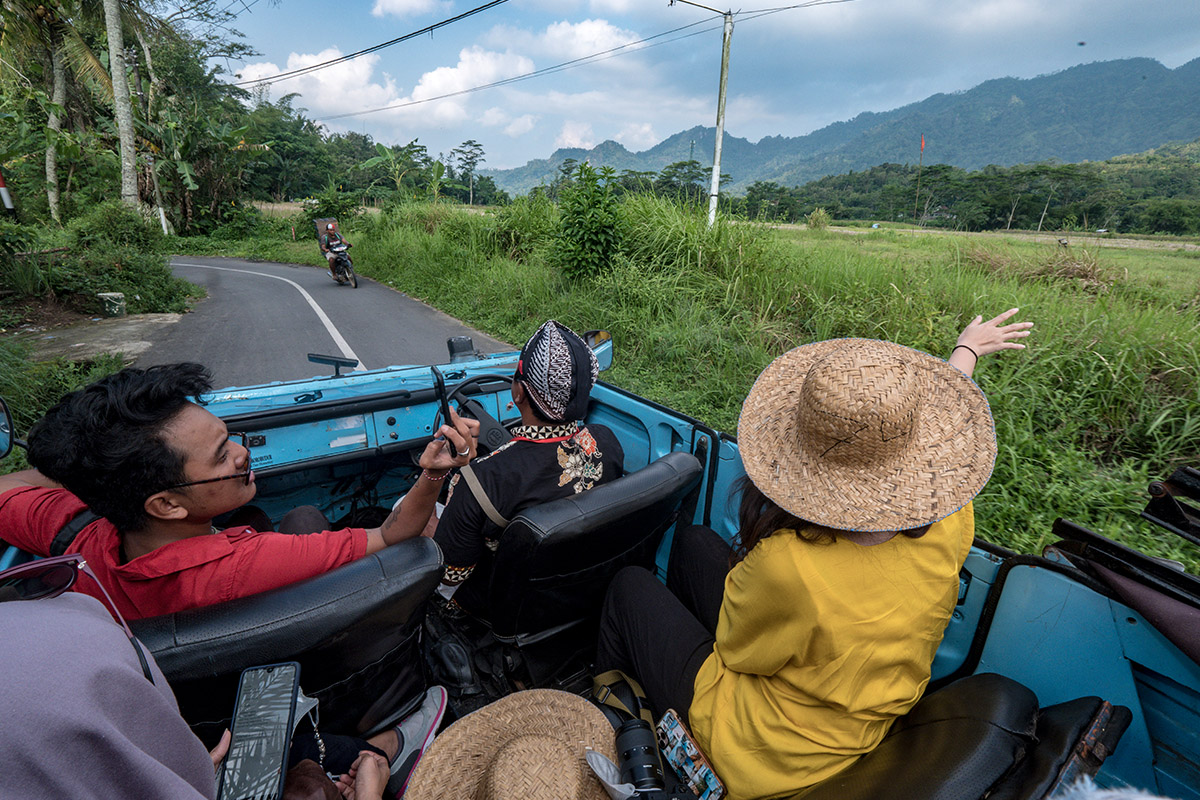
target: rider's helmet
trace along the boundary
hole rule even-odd
[[[333,223],[327,223],[326,228],[327,231],[333,231],[334,227]]]

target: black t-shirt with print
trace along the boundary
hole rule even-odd
[[[568,423],[563,425],[523,426],[514,429],[512,440],[491,453],[472,462],[471,466],[485,493],[502,517],[511,520],[525,508],[570,496],[623,475],[623,451],[615,435],[605,426]],[[450,585],[462,584],[454,595],[455,602],[469,610],[477,609],[484,600],[492,555],[503,530],[490,520],[460,476],[456,475],[452,481],[450,498],[437,526],[435,539],[444,553],[446,572],[443,582]]]

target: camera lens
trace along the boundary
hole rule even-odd
[[[617,730],[615,744],[620,760],[620,776],[623,783],[632,783],[638,791],[664,790],[664,777],[654,732],[648,722],[636,717],[623,723]]]

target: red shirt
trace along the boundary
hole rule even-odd
[[[120,564],[118,531],[108,520],[101,518],[83,528],[66,552],[82,554],[126,619],[139,619],[213,604],[252,595],[322,574],[366,555],[367,533],[361,527],[303,535],[291,535],[240,527],[177,541]],[[48,556],[50,543],[61,527],[87,506],[67,490],[23,486],[0,495],[0,539],[28,552]],[[81,576],[74,588],[103,601],[101,592],[87,576]]]

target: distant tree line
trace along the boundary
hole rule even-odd
[[[696,160],[687,160],[668,164],[661,172],[626,170],[613,173],[613,177],[608,182],[615,196],[638,193],[651,193],[687,204],[708,202],[711,177],[711,167],[706,167]],[[551,182],[534,188],[529,194],[544,196],[557,201],[564,189],[572,185],[581,165],[575,158],[567,158],[559,167],[559,172]],[[737,210],[737,204],[733,198],[723,200],[726,210]],[[722,186],[730,181],[730,176],[722,172],[721,179]]]
[[[736,207],[748,217],[795,223],[820,206],[837,219],[898,221],[965,230],[1105,230],[1137,233],[1200,234],[1200,141],[1103,162],[1071,164],[1048,163],[1005,167],[990,166],[974,172],[938,163],[921,169],[919,185],[916,165],[883,164],[864,171],[826,177],[800,187],[786,188],[770,181],[753,183]]]
[[[792,189],[767,181],[754,182],[742,197],[721,195],[721,208],[726,213],[778,222],[798,222],[820,207],[835,219],[892,221],[963,230],[1104,230],[1137,233],[1200,234],[1200,140],[1103,162],[1030,164],[970,171],[942,164],[928,165],[918,171],[918,166],[886,163],[867,170],[826,177]],[[645,192],[692,204],[707,203],[711,169],[694,160],[672,163],[659,172],[628,170],[614,172],[609,184],[614,195]],[[530,192],[556,201],[572,184],[580,163],[566,158],[554,179]],[[731,178],[722,174],[723,187]]]

